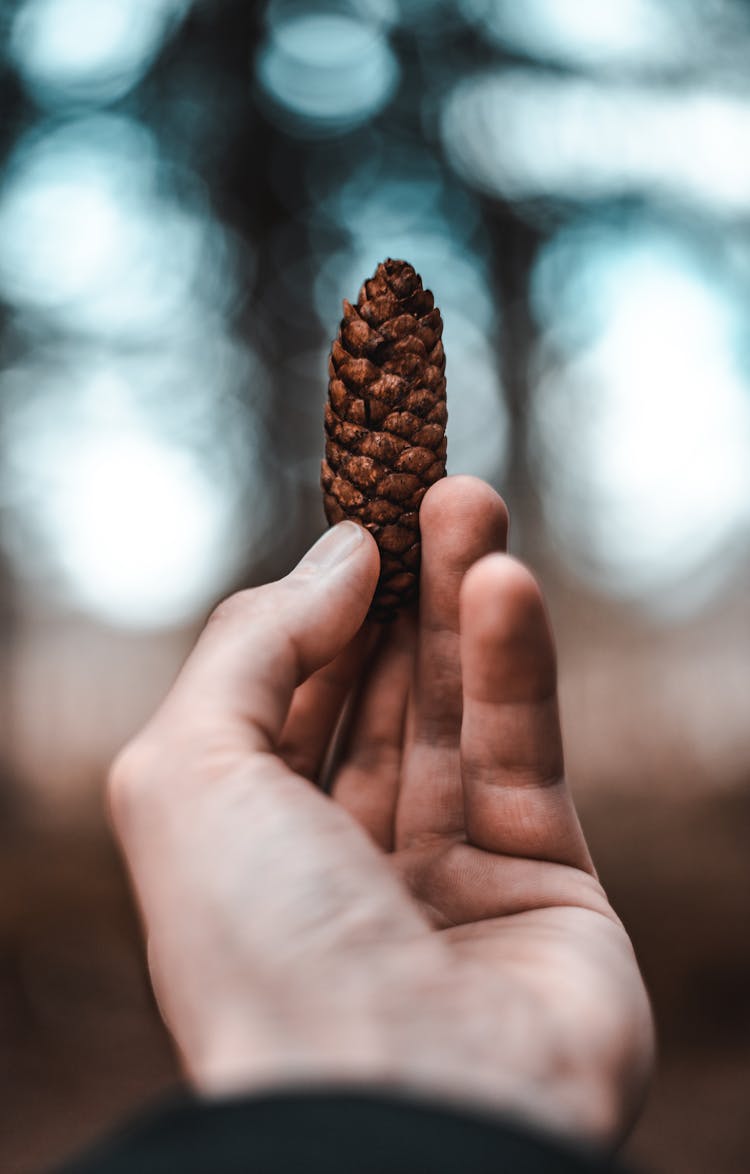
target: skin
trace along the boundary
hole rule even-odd
[[[365,618],[378,575],[378,551],[369,533],[346,521],[327,533],[285,579],[232,596],[217,608],[163,705],[112,767],[111,812],[142,911],[154,990],[191,1082],[207,1096],[305,1084],[381,1085],[513,1115],[537,1126],[610,1146],[622,1139],[642,1101],[654,1049],[650,1008],[631,945],[597,878],[564,776],[552,636],[539,588],[528,571],[505,553],[508,520],[505,505],[489,486],[472,478],[453,476],[431,487],[422,504],[423,561],[419,611],[378,632]],[[319,784],[334,728],[347,697],[347,715],[324,791]]]

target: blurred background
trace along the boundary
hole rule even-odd
[[[231,589],[284,573],[324,526],[318,483],[327,351],[341,307],[385,256],[411,260],[444,311],[449,403],[449,470],[488,478],[511,504],[514,549],[542,578],[559,635],[565,739],[572,783],[602,876],[635,941],[659,1020],[662,1058],[648,1107],[626,1153],[655,1174],[745,1174],[750,1167],[747,1089],[750,1085],[750,720],[750,5],[730,0],[146,0],[0,0],[0,623],[0,1036],[3,1040],[1,1170],[26,1173],[68,1153],[180,1079],[148,990],[136,920],[103,813],[105,766],[163,695],[211,604]]]

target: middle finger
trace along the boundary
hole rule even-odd
[[[400,847],[434,836],[456,836],[463,832],[463,799],[460,772],[460,741],[462,705],[459,622],[459,592],[464,573],[485,554],[506,550],[509,513],[500,496],[487,483],[470,476],[452,476],[439,481],[426,493],[420,512],[422,543],[418,647],[413,697],[396,822],[396,844]]]

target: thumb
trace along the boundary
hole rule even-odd
[[[246,748],[264,750],[273,747],[280,734],[296,687],[315,671],[333,659],[357,633],[367,613],[379,575],[379,553],[374,539],[361,525],[345,520],[326,532],[306,554],[296,568],[282,580],[230,596],[213,613],[155,721],[164,719],[212,730],[232,724],[242,730]]]

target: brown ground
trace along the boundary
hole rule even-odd
[[[118,860],[102,827],[54,832],[7,817],[0,870],[0,1030],[8,1035],[1,1050],[10,1060],[0,1076],[4,1121],[0,1137],[0,1169],[6,1174],[31,1174],[92,1138],[178,1079],[170,1048],[149,995],[136,922]],[[632,1161],[655,1174],[747,1174],[750,1164],[747,1092],[750,1087],[750,902],[746,858],[750,832],[750,787],[743,792],[676,802],[651,796],[582,798],[583,818],[603,879],[632,932],[655,1003],[661,1038],[661,1062],[648,1107],[627,1149]]]

